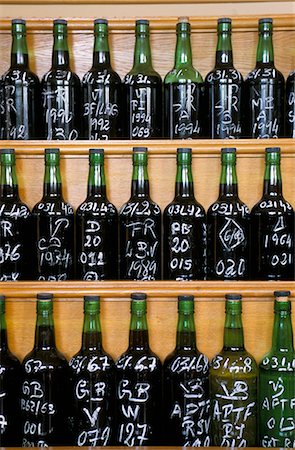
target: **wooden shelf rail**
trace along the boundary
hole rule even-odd
[[[149,281],[145,282],[129,281],[114,281],[92,282],[76,281],[54,282],[41,282],[33,281],[31,282],[4,282],[0,283],[0,292],[9,298],[24,299],[34,299],[37,293],[46,292],[50,292],[60,298],[71,299],[80,299],[85,295],[96,294],[102,297],[116,299],[120,300],[129,298],[132,292],[145,292],[149,297],[168,300],[179,295],[191,294],[195,295],[196,299],[223,299],[225,294],[236,292],[240,293],[249,300],[265,299],[271,301],[273,300],[273,292],[276,290],[290,290],[292,299],[295,302],[295,281],[280,282],[260,281],[243,281],[235,282],[213,281],[194,281],[190,282],[168,281]]]

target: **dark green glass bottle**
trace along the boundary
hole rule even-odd
[[[105,140],[122,137],[122,89],[121,80],[119,76],[112,68],[110,60],[110,54],[108,38],[108,21],[104,19],[96,19],[94,22],[94,34],[95,36],[92,68],[85,75],[82,80],[83,102],[83,133],[85,139],[98,140],[102,139]]]
[[[0,294],[0,447],[19,447],[21,443],[20,440],[20,400],[19,402],[21,391],[21,366],[19,361],[16,356],[12,354],[8,347],[5,311],[5,297]]]
[[[286,81],[286,110],[285,137],[294,138],[295,138],[295,70],[289,74],[289,75]]]
[[[236,148],[223,148],[221,151],[221,160],[222,168],[220,181],[219,196],[216,202],[211,205],[207,213],[207,275],[208,279],[221,279],[230,280],[249,279],[250,241],[249,243],[250,214],[249,208],[239,199],[238,192],[238,186],[236,168]]]
[[[216,446],[231,447],[254,447],[257,443],[257,397],[258,369],[254,358],[245,350],[244,343],[243,329],[241,315],[242,310],[241,295],[237,294],[226,294],[226,316],[224,332],[224,345],[222,350],[213,359],[210,366],[209,380],[210,384],[211,410],[212,415],[211,420],[211,427],[212,445]]]
[[[116,383],[117,389],[116,393],[117,403],[117,445],[132,446],[148,446],[161,444],[161,427],[162,387],[162,366],[160,360],[151,350],[149,346],[148,330],[146,314],[147,306],[146,299],[146,295],[141,293],[135,293],[131,295],[131,316],[129,340],[129,346],[126,352],[122,354],[116,363]]]
[[[89,170],[88,179],[87,198],[78,208],[76,214],[76,235],[77,257],[77,275],[78,279],[89,280],[118,279],[118,214],[114,205],[110,203],[106,195],[106,186],[104,166],[104,149],[89,149]]]
[[[148,162],[147,147],[133,147],[133,166],[131,196],[128,202],[121,207],[119,214],[119,228],[120,256],[119,267],[120,279],[139,280],[154,280],[161,279],[161,211],[159,206],[151,200],[149,193],[149,183],[147,166]]]
[[[12,22],[12,37],[11,64],[9,70],[4,74],[3,78],[5,102],[5,129],[4,138],[11,140],[23,140],[41,138],[43,135],[40,125],[40,109],[41,103],[39,78],[30,70],[26,36],[26,24],[25,20],[15,18]]]
[[[22,363],[22,389],[21,400],[22,422],[22,447],[41,447],[69,445],[68,417],[69,413],[69,368],[66,359],[56,348],[53,315],[53,294],[42,293],[37,295],[37,316],[34,348],[24,359]]]
[[[1,74],[0,79],[0,140],[4,140],[6,136],[6,116],[5,109],[6,111],[5,98],[4,78]]]
[[[274,309],[275,314],[273,330],[272,347],[259,364],[259,373],[260,377],[259,386],[259,428],[260,440],[259,444],[263,447],[268,447],[295,448],[295,352],[293,344],[293,336],[291,316],[291,303],[289,299],[290,291],[274,291],[275,298]]]
[[[72,445],[79,446],[105,446],[111,443],[115,432],[114,428],[115,376],[115,368],[113,360],[104,350],[102,342],[100,319],[100,300],[98,296],[84,296],[84,319],[82,339],[82,346],[79,352],[71,359],[69,364],[71,373],[70,377],[72,402],[70,411],[72,432]]]
[[[245,81],[245,123],[246,129],[245,131],[246,137],[255,138],[276,138],[284,136],[284,105],[285,85],[284,78],[281,72],[276,69],[274,63],[274,55],[272,38],[273,30],[273,20],[268,18],[259,20],[259,40],[257,49],[256,66],[247,77]]]
[[[50,71],[43,76],[42,83],[42,93],[43,121],[45,132],[45,138],[49,140],[75,140],[80,137],[81,129],[80,104],[81,100],[81,87],[79,78],[70,68],[70,64],[69,51],[67,37],[67,21],[62,19],[58,19],[53,21],[53,29],[54,41],[52,57],[52,65]]]
[[[33,279],[35,275],[34,268],[34,264],[32,264],[32,248],[34,241],[32,218],[29,208],[20,200],[18,186],[16,171],[16,162],[14,149],[0,149],[1,164],[0,187],[0,281],[12,281]]]
[[[163,254],[164,279],[177,280],[188,280],[205,279],[206,267],[206,214],[204,208],[195,200],[192,170],[192,152],[191,148],[177,148],[177,168],[175,188],[175,199],[165,209],[163,214],[164,234],[163,239],[164,243]]]
[[[126,135],[128,139],[146,139],[162,137],[162,81],[160,75],[153,69],[152,62],[151,51],[149,37],[149,20],[136,20],[136,37],[133,68],[124,78],[124,85],[126,105]]]
[[[36,234],[37,279],[44,281],[60,281],[74,278],[75,272],[75,250],[74,227],[74,212],[72,206],[68,203],[64,201],[62,194],[62,186],[60,168],[60,150],[55,148],[45,149],[45,169],[43,189],[43,196],[40,202],[35,205],[32,212]]]
[[[164,423],[165,427],[164,432],[165,439],[163,444],[166,445],[186,447],[202,447],[210,445],[210,438],[209,434],[210,422],[209,375],[209,362],[207,357],[198,351],[196,344],[196,336],[194,318],[194,297],[187,295],[178,297],[178,319],[176,343],[176,349],[165,359],[164,366],[164,378],[163,382],[164,394]]]
[[[255,279],[270,280],[294,280],[295,276],[294,259],[294,212],[292,206],[284,198],[282,192],[282,181],[280,163],[281,157],[280,148],[275,147],[271,148],[266,148],[265,159],[264,185],[262,198],[253,208],[251,212],[251,246],[252,276]]]
[[[176,46],[174,67],[166,76],[164,82],[164,96],[165,112],[164,116],[165,124],[165,137],[172,139],[180,139],[197,138],[202,136],[203,132],[202,114],[204,89],[203,80],[201,74],[193,67],[191,43],[190,39],[191,27],[187,19],[179,19],[179,21],[176,26],[177,40]]]
[[[231,38],[231,19],[226,18],[218,19],[218,37],[215,67],[206,77],[205,82],[205,92],[207,115],[207,137],[215,139],[240,138],[242,133],[242,100],[243,78],[240,72],[234,68]]]

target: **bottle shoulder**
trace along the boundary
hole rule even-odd
[[[50,86],[50,84],[52,84],[57,83],[62,81],[66,84],[80,86],[80,79],[77,74],[73,72],[69,69],[52,68],[43,76],[42,81],[42,85],[43,89]]]
[[[144,350],[129,350],[129,349],[120,356],[115,363],[116,369],[118,371],[151,372],[160,372],[162,369],[162,364],[159,357],[149,348]]]
[[[27,374],[33,374],[50,370],[61,369],[68,369],[68,363],[64,355],[60,351],[55,348],[48,349],[44,350],[34,348],[24,359],[22,363],[23,370]]]
[[[179,84],[177,83],[182,84],[193,83],[202,84],[203,80],[202,76],[199,71],[198,71],[193,67],[183,67],[181,68],[174,68],[166,74],[165,78],[164,79],[164,84],[173,84],[171,83]]]
[[[216,67],[208,73],[205,78],[205,83],[208,84],[242,84],[243,82],[243,77],[241,73],[236,69],[232,67],[217,68]]]
[[[251,211],[251,216],[258,215],[273,216],[274,212],[277,215],[286,215],[293,216],[294,212],[293,208],[290,203],[286,201],[284,197],[280,195],[281,196],[263,196],[253,207]]]
[[[61,216],[74,217],[74,210],[72,206],[61,198],[53,198],[55,197],[49,198],[49,197],[45,199],[41,199],[33,208],[31,213],[35,216],[55,216],[53,215]]]
[[[38,76],[28,68],[23,68],[19,67],[21,68],[11,68],[3,75],[2,80],[5,86],[10,85],[20,86],[24,83],[29,83],[27,84],[39,86],[40,82]]]
[[[82,84],[83,86],[99,84],[107,85],[114,84],[121,84],[121,79],[118,73],[114,71],[111,67],[105,68],[100,69],[95,67],[93,67],[83,76],[82,80]]]
[[[163,366],[165,371],[179,375],[185,373],[192,374],[193,372],[197,375],[201,376],[204,375],[208,375],[209,367],[209,361],[206,355],[200,352],[196,349],[184,350],[176,349],[167,356],[164,362]]]
[[[130,217],[128,218],[136,217],[134,218],[147,217],[152,215],[161,217],[161,210],[158,204],[151,200],[149,197],[145,196],[146,197],[132,197],[124,204],[122,206],[119,211],[119,218]]]
[[[78,207],[76,211],[76,216],[82,218],[89,218],[93,217],[97,218],[114,217],[114,218],[118,216],[118,211],[113,203],[109,202],[107,198],[93,197],[92,198],[88,197]]]
[[[285,80],[283,75],[279,70],[274,67],[264,66],[266,67],[256,67],[247,75],[245,79],[246,83],[254,83],[252,84],[264,82],[270,83],[268,82],[275,83],[284,84]]]
[[[194,198],[176,198],[166,206],[163,212],[163,216],[169,218],[186,218],[184,217],[191,218],[193,217],[198,218],[206,218],[206,212],[204,207]]]
[[[25,219],[30,217],[31,213],[29,207],[24,203],[20,201],[16,201],[8,198],[6,199],[0,199],[0,218],[2,218],[6,217],[12,219],[16,219],[23,218]]]
[[[114,369],[114,362],[111,356],[107,353],[102,348],[99,350],[81,350],[70,359],[69,364],[70,367],[73,372],[76,375],[88,373],[88,374],[108,371]]]
[[[142,72],[140,69],[133,69],[124,76],[123,83],[126,85],[136,85],[145,87],[149,85],[154,85],[161,86],[162,84],[162,79],[161,77],[154,69],[150,68],[148,69],[142,68]]]
[[[295,70],[294,70],[290,72],[286,80],[286,85],[290,86],[295,85]]]
[[[255,374],[257,377],[258,371],[258,367],[255,358],[249,353],[245,349],[236,351],[224,350],[215,355],[210,364],[210,374],[213,376],[235,377],[236,373],[237,374],[245,376]]]
[[[9,371],[19,370],[21,366],[21,364],[18,358],[7,348],[8,349],[3,350],[3,348],[0,352],[0,375],[8,374],[11,372]]]
[[[222,199],[217,199],[209,208],[207,212],[207,217],[209,218],[215,216],[239,216],[243,218],[249,219],[250,215],[250,210],[248,206],[237,197],[230,197]]]
[[[271,349],[262,359],[259,364],[259,370],[266,371],[279,372],[277,373],[283,376],[285,372],[286,373],[295,373],[295,349],[287,351],[284,348],[282,351],[278,350]]]

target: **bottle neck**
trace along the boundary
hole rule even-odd
[[[62,188],[61,179],[60,168],[59,164],[46,164],[45,166],[45,170],[43,190],[43,198],[53,197],[60,198],[62,195]]]
[[[219,194],[219,198],[230,197],[237,197],[238,195],[238,189],[237,180],[236,167],[234,163],[224,162],[222,162],[222,166],[220,182]]]
[[[101,164],[90,164],[89,170],[88,181],[87,196],[90,197],[97,197],[106,198],[106,186],[104,166],[103,163]]]
[[[96,33],[94,42],[93,61],[93,68],[96,68],[101,66],[109,68],[111,66],[110,59],[110,53],[108,39],[108,34],[105,32],[101,32],[97,34]]]
[[[231,350],[232,351],[244,350],[244,339],[242,321],[241,317],[241,313],[233,312],[228,311],[226,314],[226,318],[224,332],[224,345],[223,350],[227,351]]]
[[[260,67],[265,65],[270,66],[274,66],[274,53],[273,49],[272,32],[269,31],[259,32],[259,38],[257,50],[256,63],[256,67]]]
[[[264,195],[269,196],[282,196],[282,183],[281,174],[280,163],[266,163],[264,177],[264,192],[263,190]]]
[[[131,194],[132,197],[148,197],[149,195],[149,182],[148,175],[147,164],[134,164],[133,167],[132,181]]]
[[[293,332],[292,327],[291,316],[290,311],[282,310],[284,311],[276,311],[275,316],[272,341],[272,350],[280,352],[290,352],[294,351],[293,342]]]
[[[46,310],[38,310],[37,313],[37,321],[35,335],[35,349],[40,350],[47,350],[52,349],[56,347],[55,342],[55,333],[54,328],[53,315],[52,311]]]
[[[231,33],[229,32],[223,31],[218,33],[218,40],[217,44],[215,68],[224,67],[233,67],[233,56],[231,38]]]
[[[175,189],[175,197],[177,198],[181,197],[181,198],[185,197],[186,198],[194,198],[194,189],[191,163],[187,162],[187,163],[183,162],[182,163],[178,163],[177,168],[176,180]]]
[[[70,68],[68,43],[67,42],[67,34],[65,33],[58,33],[54,34],[54,41],[52,57],[52,68],[70,69],[68,68]]]
[[[190,32],[180,31],[177,34],[177,39],[175,55],[175,60],[174,67],[175,69],[179,69],[183,67],[191,67],[193,66],[192,59],[192,49],[191,47]]]
[[[102,341],[100,321],[100,317],[98,311],[85,311],[84,316],[84,320],[82,338],[82,350],[86,351],[101,350],[102,346]]]
[[[149,341],[147,324],[146,313],[140,312],[132,312],[131,317],[129,337],[129,350],[149,350]]]
[[[4,302],[2,303],[1,301],[0,308],[0,351],[4,351],[8,349],[7,334],[6,318],[5,313],[5,309]]]
[[[150,43],[148,27],[141,25],[136,31],[136,38],[134,54],[133,70],[137,69],[140,71],[148,71],[152,70],[152,63]]]
[[[28,68],[29,64],[28,52],[27,45],[26,34],[24,33],[16,33],[18,34],[13,34],[12,41],[11,62],[11,67],[17,67],[15,66],[26,68]]]
[[[185,350],[196,349],[196,336],[195,332],[194,313],[192,312],[183,312],[179,311],[178,318],[177,332],[176,345],[176,350]]]
[[[17,201],[19,200],[18,183],[17,184],[16,168],[15,164],[3,164],[2,162],[1,168],[1,172],[0,193],[0,198],[3,199],[9,199]]]

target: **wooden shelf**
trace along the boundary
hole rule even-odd
[[[17,156],[37,156],[44,155],[44,148],[59,147],[62,155],[75,157],[80,156],[87,156],[89,148],[98,147],[104,147],[107,156],[114,156],[123,157],[132,153],[132,148],[136,146],[147,146],[150,155],[159,156],[175,156],[176,148],[181,147],[188,146],[192,148],[194,156],[205,156],[207,157],[219,155],[221,147],[236,147],[238,152],[238,156],[263,156],[266,147],[281,147],[282,153],[290,157],[295,157],[295,139],[287,138],[282,139],[261,139],[219,140],[199,139],[201,140],[142,140],[92,141],[84,141],[80,140],[74,141],[46,141],[48,140],[16,141],[6,140],[0,141],[0,148],[13,148],[17,151]]]
[[[216,33],[216,27],[218,16],[202,16],[198,17],[189,17],[192,29],[192,33],[200,31],[204,32],[212,32]],[[249,31],[253,30],[257,31],[258,19],[264,17],[264,15],[249,15],[245,16],[238,16],[232,17],[232,27],[233,31],[245,30]],[[175,28],[178,18],[176,17],[150,17],[150,28],[152,31],[167,32],[171,32],[175,33]],[[109,31],[112,33],[121,33],[123,32],[134,33],[135,22],[135,18],[122,18],[118,19],[109,19]],[[275,30],[291,31],[295,29],[295,14],[278,14],[272,16]],[[79,32],[84,31],[93,33],[93,19],[65,17],[68,22],[68,27],[69,31]],[[53,23],[53,19],[44,18],[40,19],[35,19],[26,19],[27,31],[39,32],[45,32],[52,31]],[[0,22],[0,31],[10,31],[11,27],[11,20],[3,18]],[[53,3],[68,3],[70,0],[49,0]],[[1,3],[19,3],[19,0],[2,0]],[[25,3],[39,3],[39,0],[30,0]],[[161,0],[160,3],[172,3],[168,0]],[[89,3],[96,3],[96,0],[90,0]],[[112,0],[107,0],[106,2],[114,3]],[[125,0],[119,0],[119,2],[125,2]],[[213,1],[218,3],[218,0],[211,0]],[[138,0],[133,0],[136,4]],[[174,0],[176,4],[179,0]],[[196,1],[191,0],[192,4]],[[256,0],[248,0],[254,2]],[[156,2],[158,0],[151,0]]]
[[[258,298],[273,301],[273,291],[278,290],[290,290],[294,301],[295,301],[295,281],[278,282],[262,281],[241,281],[237,282],[211,281],[194,281],[190,282],[168,281],[149,281],[145,282],[129,281],[114,281],[92,282],[79,281],[45,282],[31,281],[29,282],[4,282],[0,283],[0,293],[5,295],[9,298],[27,299],[34,299],[37,293],[44,292],[50,292],[56,295],[60,298],[70,299],[81,299],[84,295],[97,294],[103,297],[115,300],[129,299],[131,293],[139,291],[144,292],[150,297],[164,300],[166,299],[171,301],[171,297],[177,297],[178,295],[193,294],[196,298],[211,299],[210,301],[224,299],[225,293],[237,292],[242,294],[245,299],[256,301]]]
[[[69,5],[90,4],[102,5],[109,4],[113,5],[116,4],[122,5],[126,4],[127,5],[134,4],[138,5],[161,4],[172,4],[179,3],[179,0],[85,0],[46,0],[46,2],[39,0],[26,0],[25,3],[28,4],[47,4],[45,5],[54,4],[65,4]],[[294,0],[223,0],[223,3],[242,3],[249,2],[253,3],[264,2],[282,2],[284,1],[291,2]],[[206,4],[219,3],[221,0],[186,0],[185,3],[190,4]],[[2,0],[1,3],[4,4],[19,4],[21,0]]]

